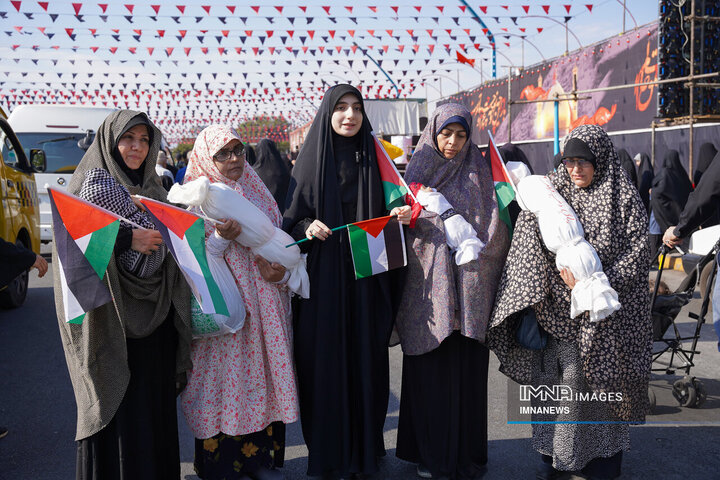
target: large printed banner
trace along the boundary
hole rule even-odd
[[[527,69],[519,76],[512,77],[511,96],[512,101],[548,99],[573,89],[573,75],[577,76],[577,89],[582,90],[652,81],[657,79],[657,22],[622,35]],[[488,144],[487,130],[491,131],[496,141],[500,143],[508,142],[508,110],[511,118],[511,141],[516,142],[553,137],[554,119],[553,102],[509,105],[507,78],[500,81],[487,83],[477,89],[452,96],[438,103],[456,102],[463,104],[471,110],[475,124],[472,141],[481,144]],[[559,105],[560,133],[561,137],[577,126],[584,124],[602,125],[608,131],[620,131],[649,127],[657,112],[657,87],[653,85],[580,95],[579,101],[563,101]]]

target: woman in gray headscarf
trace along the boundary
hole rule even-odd
[[[478,478],[484,473],[487,460],[487,374],[489,351],[484,345],[485,334],[509,242],[508,227],[500,220],[490,164],[470,139],[472,120],[470,112],[459,104],[447,104],[438,108],[429,121],[420,139],[405,176],[407,182],[437,189],[454,208],[439,216],[425,211],[408,234],[408,270],[396,324],[404,355],[397,451],[398,457],[418,464],[418,475],[425,477]],[[473,228],[482,245],[477,259],[457,266],[448,247],[444,225],[454,215],[461,215]]]
[[[166,194],[155,171],[155,165],[162,135],[144,113],[122,110],[110,114],[100,127],[93,143],[83,157],[68,186],[68,191],[145,227],[139,230],[123,222],[105,276],[113,301],[87,313],[81,325],[65,323],[59,272],[54,271],[56,307],[62,341],[77,404],[77,479],[131,478],[136,479],[178,479],[180,474],[176,404],[176,393],[184,384],[185,373],[190,367],[190,289],[147,214],[134,204],[131,193],[165,201]],[[53,268],[57,271],[57,255],[53,250]]]
[[[599,126],[582,124],[569,134],[563,147],[563,165],[550,177],[554,187],[573,209],[584,230],[585,238],[596,250],[604,271],[622,306],[618,311],[603,320],[591,322],[587,313],[570,319],[570,295],[576,281],[569,270],[557,271],[554,256],[544,245],[535,215],[526,210],[519,215],[498,293],[488,336],[488,344],[500,360],[502,372],[518,383],[539,388],[562,388],[562,397],[552,402],[532,398],[533,448],[542,454],[543,463],[537,473],[538,480],[558,478],[569,471],[580,471],[589,478],[614,478],[620,475],[622,452],[630,447],[628,422],[643,422],[648,404],[647,392],[651,361],[652,331],[647,281],[649,266],[648,223],[647,214],[635,187],[624,173],[609,137]],[[530,312],[548,336],[546,346],[522,345],[515,330]]]

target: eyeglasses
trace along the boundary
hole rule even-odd
[[[579,166],[581,168],[586,168],[591,165],[591,161],[584,159],[579,159],[563,158],[562,161],[566,168],[571,169]]]
[[[214,160],[218,162],[223,163],[229,160],[232,154],[237,158],[244,158],[245,156],[244,145],[240,144],[233,149],[229,150],[224,149],[217,152],[213,157]]]

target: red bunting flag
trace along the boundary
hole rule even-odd
[[[20,7],[22,2],[21,1],[13,0],[11,2],[14,7],[15,7],[18,12],[20,11]]]
[[[159,10],[161,6],[162,5],[151,5],[151,8],[155,11],[156,15],[159,14]]]
[[[475,60],[474,59],[470,59],[461,54],[459,51],[456,51],[456,56],[457,60],[461,63],[467,64],[473,67],[474,67]]]
[[[46,12],[49,4],[49,2],[38,2],[38,4],[43,8]]]
[[[183,5],[177,5],[176,7],[180,12],[180,13],[184,15],[185,10],[185,6]]]
[[[592,12],[593,5],[591,4],[587,4],[585,5],[589,12]]]
[[[571,6],[573,5],[568,4],[563,6],[565,7],[563,8],[565,8],[567,13],[569,14],[571,9]]]
[[[126,9],[131,13],[129,14],[133,14],[134,6],[135,5],[129,4],[125,4]]]
[[[522,7],[526,14],[530,13],[529,12],[529,10],[530,6],[528,5],[522,5]]]
[[[72,3],[73,8],[77,16],[79,13],[83,5],[82,3]]]
[[[546,14],[549,14],[550,5],[542,5],[542,9],[544,10]]]
[[[202,6],[203,10],[205,10],[208,15],[210,14],[211,6],[209,5],[204,5]]]

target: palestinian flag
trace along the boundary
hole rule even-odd
[[[356,279],[364,278],[407,265],[405,242],[402,226],[393,215],[362,221],[347,225]]]
[[[374,133],[372,133],[379,170],[384,192],[387,211],[393,208],[405,205],[404,197],[410,190],[396,168],[394,163]]]
[[[106,269],[112,255],[119,228],[119,216],[75,196],[49,187],[48,192],[51,206],[54,238],[58,261],[65,319],[66,323],[81,324],[87,312],[108,303],[112,300],[109,289],[103,282]]]
[[[228,308],[220,290],[210,271],[206,256],[204,219],[186,210],[148,198],[140,197],[140,201],[146,208],[166,244],[186,279],[198,303],[205,314],[217,313],[222,315],[229,316]]]
[[[493,181],[498,205],[500,219],[507,225],[510,232],[512,235],[512,224],[510,219],[508,207],[515,197],[515,192],[513,184],[506,169],[503,161],[490,132],[488,130],[489,140],[489,150]]]

